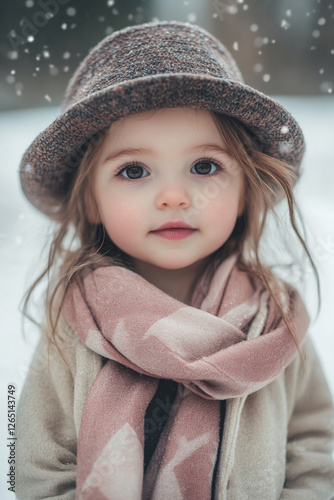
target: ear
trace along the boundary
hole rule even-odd
[[[89,185],[85,191],[84,198],[84,203],[86,215],[89,222],[94,225],[98,225],[101,221],[101,220],[98,207],[95,198],[93,194],[93,189],[92,185]]]

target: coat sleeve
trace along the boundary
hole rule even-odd
[[[90,386],[100,367],[102,358],[86,348],[73,334],[59,343],[62,355],[55,346],[50,344],[46,335],[41,338],[33,358],[19,401],[17,416],[17,475],[16,494],[18,500],[58,499],[75,500],[77,439],[84,400]]]
[[[295,370],[294,376],[285,378],[289,383],[287,390],[290,400],[291,413],[289,423],[286,462],[286,477],[281,500],[334,500],[334,463],[333,459],[334,425],[334,414],[332,397],[318,358],[310,338],[307,338],[302,350],[305,358],[305,368],[300,362],[298,370]]]

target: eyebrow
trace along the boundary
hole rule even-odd
[[[196,146],[193,148],[191,148],[195,151],[200,150],[208,150],[213,152],[222,153],[229,155],[229,154],[226,148],[223,147],[216,144],[204,144]]]
[[[141,154],[148,153],[153,153],[154,151],[150,149],[140,148],[127,148],[129,149],[120,150],[112,153],[105,158],[104,161],[105,162],[113,160],[121,156],[128,156]]]
[[[131,156],[150,153],[154,155],[155,151],[151,149],[139,148],[128,148],[126,149],[117,151],[112,153],[105,158],[103,162],[108,162],[114,160],[119,157],[126,156]],[[222,153],[226,154],[230,156],[226,149],[216,144],[202,144],[189,148],[188,152],[195,151],[204,150],[208,150],[212,152]]]

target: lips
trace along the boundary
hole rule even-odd
[[[192,235],[196,230],[187,224],[181,221],[174,221],[172,222],[168,222],[164,224],[157,229],[151,232],[156,235],[163,238],[173,240],[177,240],[186,238]]]
[[[166,229],[188,229],[195,230],[191,226],[181,221],[172,221],[164,224],[155,230],[153,232],[158,231]]]

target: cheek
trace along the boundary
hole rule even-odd
[[[207,214],[208,218],[212,221],[212,225],[221,231],[226,232],[232,231],[234,227],[237,218],[239,214],[240,202],[240,196],[233,190],[229,191],[228,189],[226,190],[221,190],[218,196],[211,200],[209,206],[209,210]]]
[[[138,203],[130,197],[125,200],[122,196],[116,194],[112,195],[111,193],[109,197],[100,204],[100,213],[102,222],[109,236],[115,243],[127,240],[131,237],[139,226],[140,219],[143,219]]]

